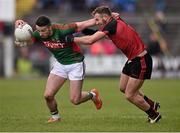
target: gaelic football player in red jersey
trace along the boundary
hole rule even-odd
[[[95,24],[94,18],[86,21],[73,23],[71,24],[52,24],[50,20],[47,16],[40,16],[36,21],[36,29],[37,30],[32,33],[32,39],[31,41],[23,42],[16,40],[15,42],[17,46],[25,46],[29,43],[40,42],[44,46],[49,49],[49,51],[53,54],[56,59],[56,61],[48,77],[44,94],[44,97],[46,101],[48,107],[51,113],[51,117],[48,119],[48,123],[50,123],[60,121],[61,118],[58,111],[57,104],[55,97],[56,94],[63,85],[68,78],[70,81],[70,99],[73,104],[77,105],[89,100],[93,101],[97,109],[101,109],[102,103],[101,99],[99,98],[99,94],[97,90],[93,88],[90,92],[82,91],[83,82],[85,74],[85,71],[84,56],[81,51],[79,46],[75,43],[71,43],[71,45],[65,43],[61,43],[60,40],[69,34],[73,34],[73,33],[83,29],[85,27],[90,26]],[[22,20],[17,20],[15,23],[15,27],[22,26],[27,23]]]
[[[74,42],[82,44],[91,44],[98,40],[102,38],[107,37],[112,40],[112,41],[116,46],[118,48],[123,52],[128,59],[122,71],[121,77],[120,80],[120,89],[125,95],[128,101],[129,101],[148,114],[148,120],[151,124],[152,123],[158,122],[161,117],[160,113],[156,111],[160,107],[159,103],[155,102],[146,96],[144,95],[139,91],[144,82],[145,79],[149,79],[151,78],[152,68],[152,60],[151,56],[147,53],[146,48],[144,44],[139,36],[135,30],[121,19],[114,19],[111,12],[109,8],[105,6],[100,6],[102,7],[97,7],[92,13],[94,17],[97,26],[98,25],[100,29],[100,30],[91,35],[80,37],[66,36],[65,40],[63,41],[68,42]]]

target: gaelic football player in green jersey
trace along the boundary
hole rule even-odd
[[[65,36],[82,30],[87,27],[95,25],[95,23],[94,19],[91,19],[86,21],[73,23],[71,24],[52,24],[50,20],[47,16],[41,16],[37,18],[36,23],[36,29],[37,30],[32,33],[32,38],[30,41],[22,42],[16,40],[15,43],[18,46],[23,46],[27,44],[31,44],[35,42],[40,42],[44,46],[49,49],[49,50],[54,56],[56,60],[52,69],[48,77],[44,94],[44,97],[46,101],[48,107],[51,113],[51,117],[48,119],[48,123],[50,123],[60,121],[61,117],[58,111],[57,104],[55,97],[56,94],[61,88],[67,79],[71,80],[70,81],[70,100],[73,104],[77,105],[92,99],[97,109],[101,109],[102,105],[102,102],[99,96],[97,89],[92,89],[90,92],[82,91],[83,82],[85,74],[85,70],[84,57],[81,51],[79,46],[75,43],[71,43],[70,45],[65,43],[60,43],[60,40],[64,39]],[[15,23],[15,27],[26,24],[27,23],[22,20],[17,20]]]

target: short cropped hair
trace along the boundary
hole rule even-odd
[[[102,6],[98,7],[95,9],[94,10],[92,13],[93,17],[96,13],[101,14],[106,14],[110,16],[111,16],[111,11],[109,7],[107,6]]]
[[[36,25],[41,26],[50,26],[51,24],[51,23],[50,19],[46,16],[39,16],[36,21]]]

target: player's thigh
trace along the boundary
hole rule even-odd
[[[81,93],[83,84],[83,80],[70,80],[70,99],[80,99],[81,97]]]
[[[68,73],[68,77],[70,81],[70,99],[74,101],[74,100],[77,101],[80,99],[81,95],[82,88],[83,82],[83,80],[85,76],[85,66],[84,62],[80,62],[78,63],[72,64],[70,68]]]
[[[45,92],[45,95],[55,95],[57,92],[62,86],[66,80],[66,78],[62,77],[59,76],[54,74],[50,73],[47,80]]]
[[[125,94],[128,95],[132,96],[133,95],[138,93],[139,95],[139,90],[143,84],[144,82],[144,80],[137,79],[135,78],[129,77],[129,79],[126,87]]]
[[[70,66],[68,70],[68,77],[70,81],[81,80],[83,80],[85,76],[85,63],[83,62],[78,62],[80,63],[75,63]]]
[[[120,80],[120,86],[119,84],[120,88],[119,86],[120,90],[120,91],[125,92],[126,87],[128,82],[129,76],[125,74],[121,73]]]

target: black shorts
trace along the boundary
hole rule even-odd
[[[151,57],[148,53],[142,57],[137,57],[131,60],[128,60],[125,65],[122,71],[122,73],[123,73],[131,77],[138,79],[149,79],[151,78],[152,68],[152,59]]]

